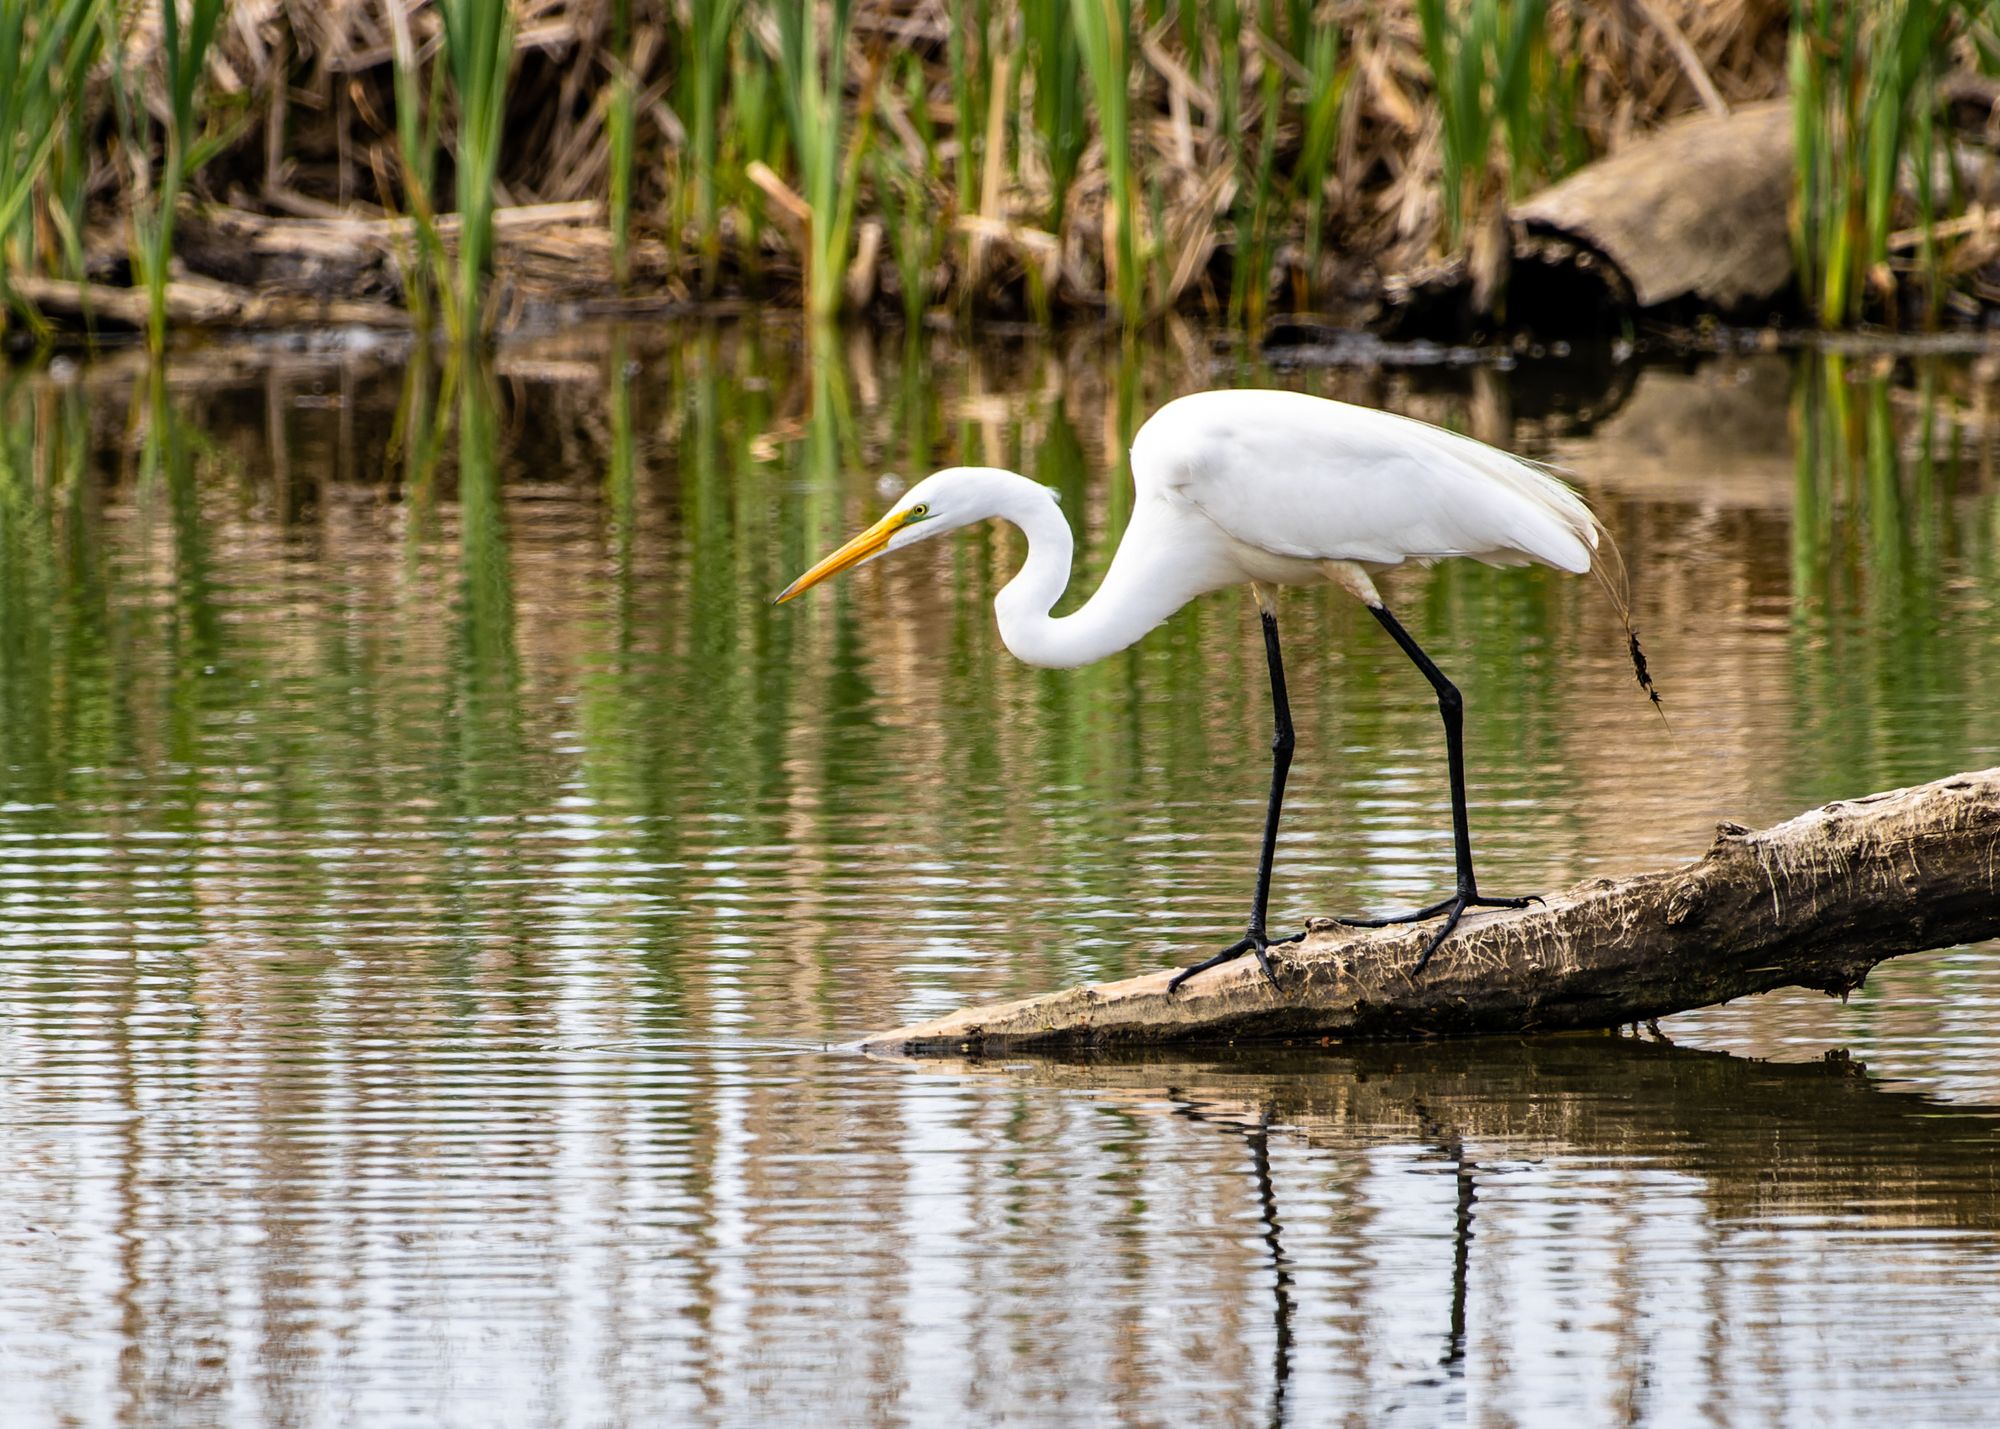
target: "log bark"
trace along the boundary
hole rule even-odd
[[[1639,308],[1650,309],[1685,298],[1728,313],[1755,310],[1775,298],[1792,278],[1788,207],[1793,193],[1793,134],[1789,100],[1752,105],[1725,117],[1702,116],[1678,122],[1586,167],[1514,209],[1511,216],[1530,233],[1552,233],[1580,242],[1609,258],[1623,275]]]
[[[1582,883],[1530,909],[1469,915],[1418,979],[1408,974],[1435,925],[1361,931],[1316,918],[1302,941],[1271,950],[1280,985],[1274,990],[1249,958],[1203,973],[1169,996],[1171,970],[956,1013],[863,1039],[863,1051],[910,1055],[962,1055],[1045,1048],[1164,1044],[1205,1039],[1360,1038],[1612,1027],[1792,985],[1845,996],[1881,961],[1898,955],[2000,936],[2000,766],[1923,785],[1830,804],[1758,833],[1725,821],[1704,857],[1679,869]]]

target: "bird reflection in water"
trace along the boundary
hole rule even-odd
[[[1861,1331],[1840,1308],[1839,1286],[1872,1282],[1890,1254],[1908,1271],[1910,1246],[1935,1236],[1935,1290],[1984,1284],[2000,1250],[2000,1107],[1947,1104],[1879,1080],[1846,1056],[1777,1064],[1627,1036],[1319,1048],[1247,1047],[1100,1057],[1087,1064],[1013,1063],[1000,1076],[1087,1090],[1126,1106],[1154,1098],[1162,1113],[1242,1139],[1259,1226],[1259,1272],[1244,1282],[1269,1321],[1268,1420],[1303,1423],[1323,1412],[1329,1371],[1353,1393],[1378,1392],[1397,1379],[1439,1415],[1463,1410],[1476,1361],[1482,1383],[1513,1387],[1581,1360],[1599,1362],[1598,1389],[1572,1385],[1583,1401],[1627,1379],[1625,1409],[1642,1409],[1680,1342],[1721,1333],[1713,1301],[1747,1275],[1745,1297],[1778,1297],[1743,1352],[1809,1321],[1835,1339]],[[1835,1237],[1843,1265],[1809,1302],[1755,1278],[1788,1239]],[[1987,1353],[1962,1317],[1939,1339],[1940,1322],[1915,1311],[1892,1331],[1896,1354],[1955,1360]],[[1398,1238],[1437,1269],[1438,1279],[1399,1273],[1386,1297],[1339,1270],[1351,1251],[1380,1268],[1376,1248]],[[1482,1305],[1542,1305],[1537,1312],[1477,1322],[1471,1294],[1474,1240],[1499,1224],[1482,1257]],[[1726,1375],[1716,1405],[1765,1406],[1777,1387]],[[1403,1174],[1368,1195],[1343,1168],[1373,1163]],[[1605,1224],[1578,1213],[1602,1203],[1606,1175],[1617,1176],[1622,1212]],[[1588,1345],[1575,1330],[1615,1306],[1620,1317],[1608,1341]],[[1324,1353],[1353,1326],[1382,1354]],[[1452,1177],[1450,1198],[1423,1196],[1418,1185],[1435,1174]],[[1429,1224],[1386,1226],[1381,1211],[1415,1209]],[[1637,1258],[1627,1252],[1639,1241],[1679,1250]],[[1325,1219],[1326,1190],[1354,1199]],[[1588,1267],[1600,1255],[1615,1284]],[[1442,1253],[1449,1216],[1449,1281]]]
[[[1283,1244],[1284,1231],[1270,1149],[1272,1117],[1261,1113],[1252,1124],[1230,1115],[1209,1115],[1198,1101],[1185,1100],[1173,1107],[1176,1115],[1189,1122],[1210,1125],[1242,1137],[1247,1149],[1270,1276],[1272,1335],[1272,1367],[1269,1423],[1275,1427],[1292,1422],[1290,1394],[1294,1363],[1298,1304],[1292,1262]],[[1424,1138],[1451,1166],[1455,1184],[1448,1325],[1439,1364],[1447,1380],[1463,1380],[1467,1367],[1468,1299],[1478,1165],[1468,1156],[1463,1138],[1436,1120],[1418,1102],[1413,1108],[1426,1129]]]

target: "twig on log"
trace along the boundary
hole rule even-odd
[[[1585,882],[1534,908],[1467,917],[1418,980],[1407,976],[1431,930],[1427,925],[1362,932],[1316,918],[1303,942],[1272,949],[1281,989],[1272,990],[1251,959],[1225,965],[1167,994],[1168,971],[961,1012],[864,1039],[864,1051],[910,1054],[955,1054],[1114,1044],[1158,1044],[1207,1038],[1357,1037],[1609,1027],[1797,984],[1844,996],[1885,958],[2000,935],[2000,766],[1912,788],[1834,803],[1758,833],[1726,822],[1703,858],[1676,870]]]

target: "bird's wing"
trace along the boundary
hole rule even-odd
[[[1137,434],[1132,448],[1134,481],[1146,496],[1188,502],[1235,540],[1278,555],[1309,560],[1348,560],[1382,565],[1466,555],[1500,565],[1536,561],[1579,573],[1589,571],[1598,539],[1598,525],[1579,495],[1544,469],[1469,438],[1405,417],[1291,392],[1234,390],[1194,394],[1164,406]]]

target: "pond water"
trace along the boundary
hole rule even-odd
[[[1928,1423],[1986,1421],[2000,1374],[2000,946],[1892,961],[1848,1001],[1776,994],[1610,1036],[1351,1049],[1222,1049],[1113,1062],[911,1066],[860,1059],[838,1042],[970,1003],[1189,960],[1241,930],[1264,794],[1269,712],[1253,609],[1233,591],[1201,601],[1129,653],[1075,673],[1022,669],[999,646],[988,605],[1019,555],[1011,532],[976,530],[879,562],[781,610],[769,595],[881,508],[902,478],[963,460],[1017,466],[1058,488],[1080,531],[1080,590],[1100,575],[1130,505],[1123,444],[1162,400],[1198,387],[1272,381],[1414,413],[1571,466],[1623,545],[1670,732],[1632,684],[1614,614],[1587,581],[1453,564],[1388,579],[1391,604],[1466,693],[1475,847],[1485,888],[1526,893],[1693,856],[1721,817],[1759,825],[1821,801],[2000,763],[2000,380],[1990,360],[1777,354],[1640,363],[1621,356],[1272,372],[1183,332],[1148,349],[833,339],[751,321],[722,328],[562,333],[510,343],[486,370],[451,372],[382,347],[222,349],[152,373],[127,356],[8,375],[0,391],[0,1419],[9,1424],[1231,1423]],[[1273,922],[1429,901],[1452,875],[1440,738],[1428,689],[1358,606],[1334,592],[1289,594],[1283,610],[1300,744],[1274,890]]]

